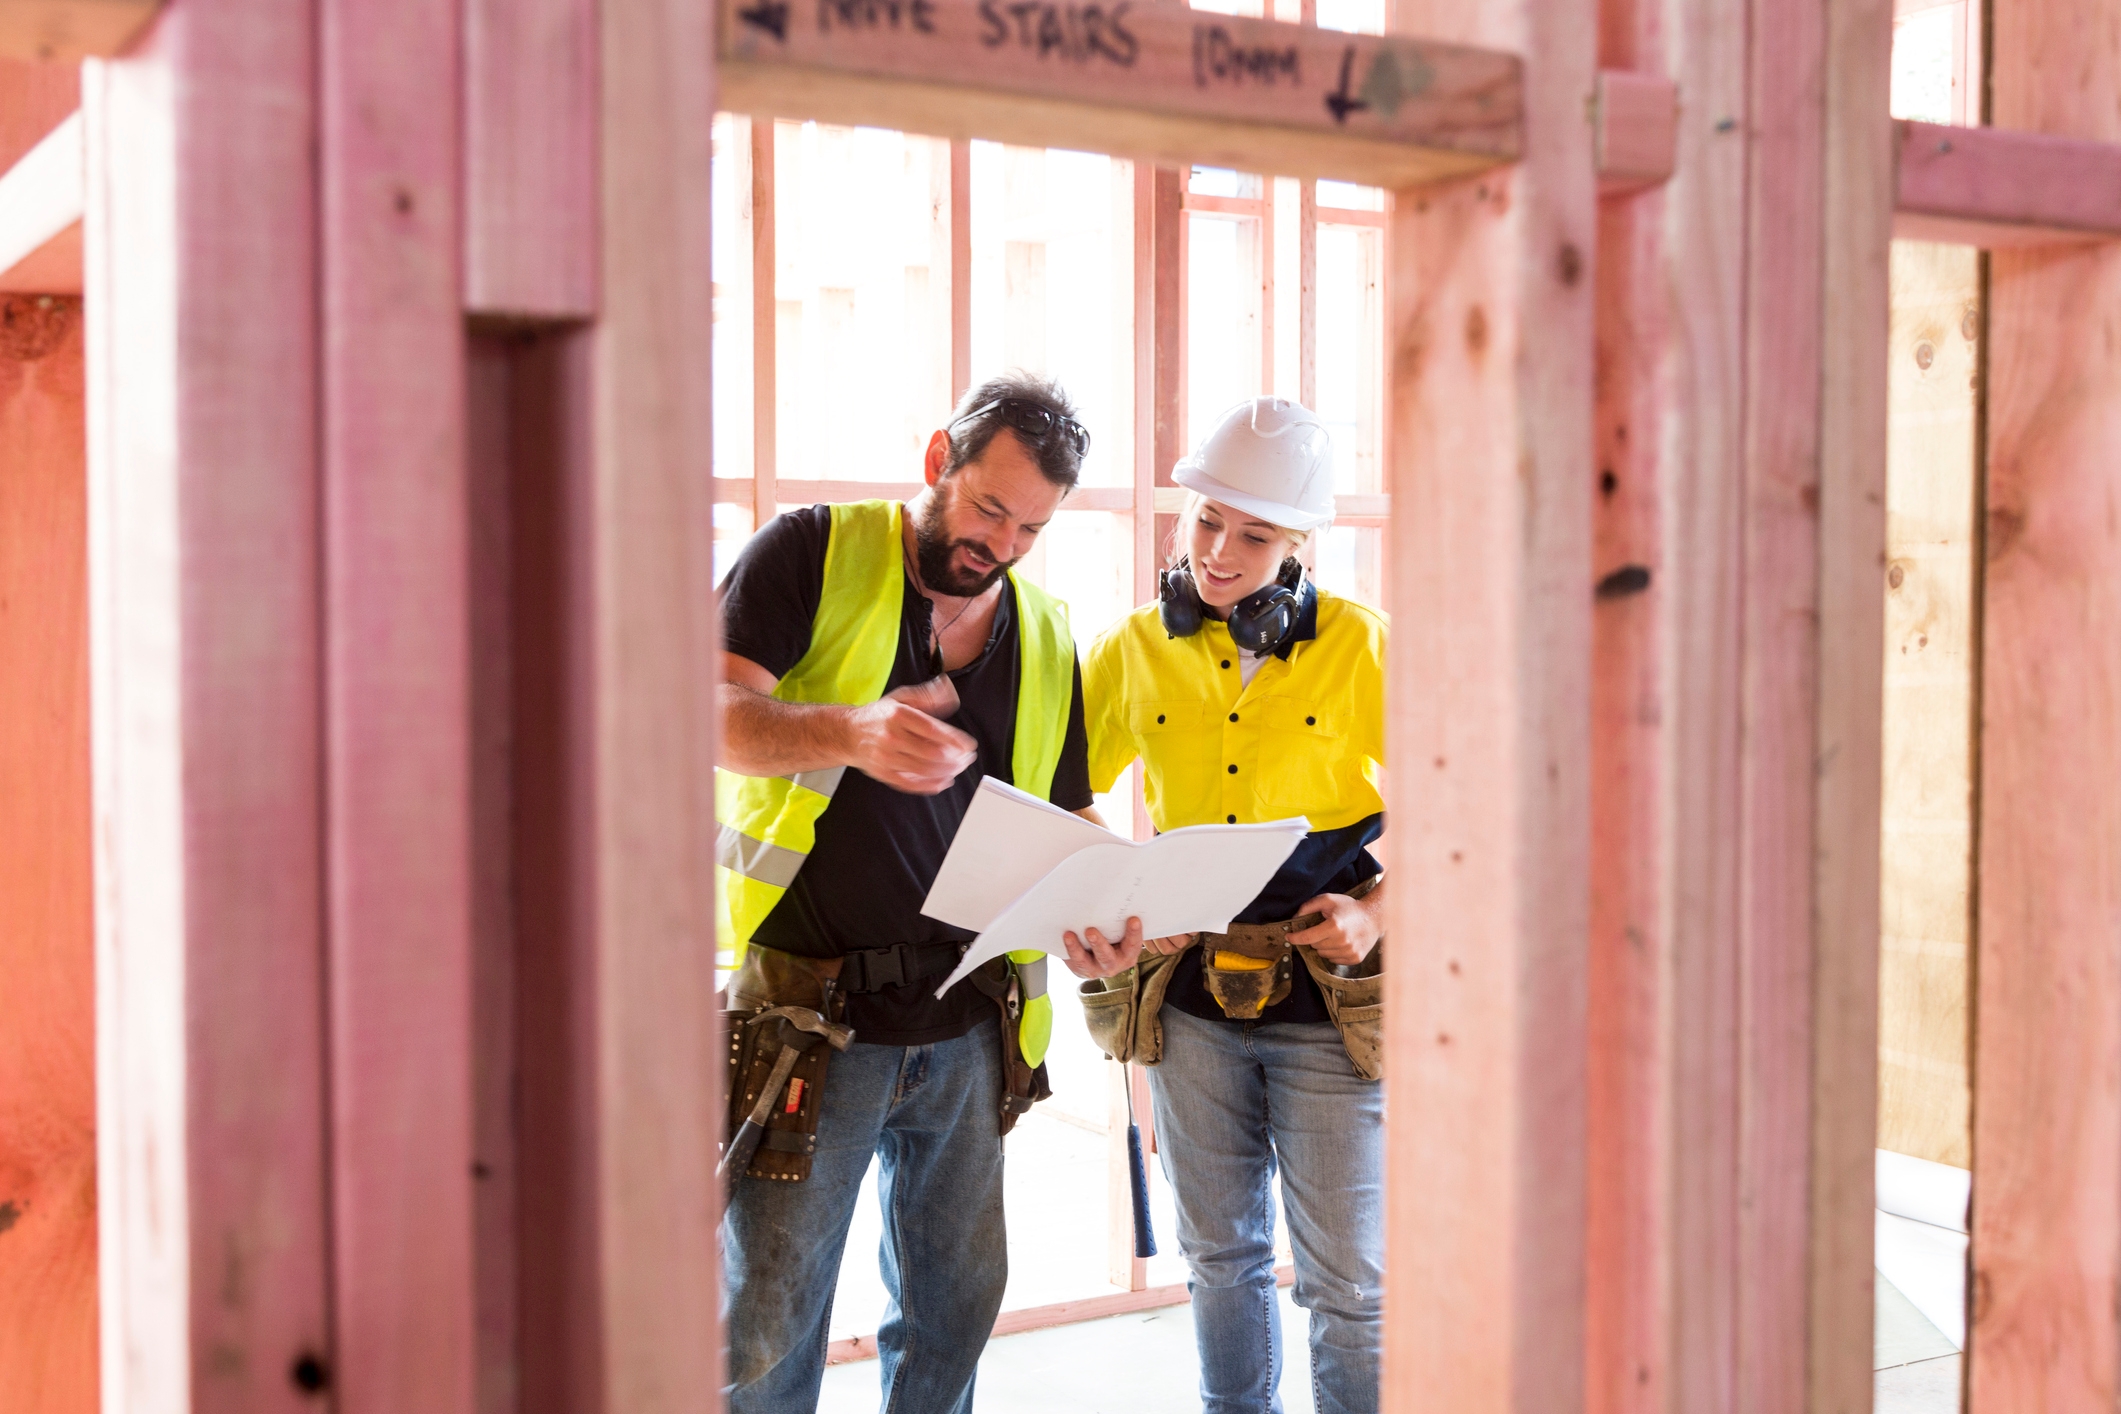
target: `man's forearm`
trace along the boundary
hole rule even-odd
[[[720,687],[722,721],[721,764],[728,770],[751,776],[778,776],[850,764],[851,757],[849,722],[852,709],[842,705],[787,703],[731,682]]]

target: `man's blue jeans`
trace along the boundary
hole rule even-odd
[[[1002,1301],[1007,1275],[1000,1117],[1001,1082],[996,1020],[986,1020],[962,1037],[933,1045],[901,1047],[856,1043],[830,1060],[821,1106],[817,1149],[811,1176],[796,1183],[744,1178],[737,1183],[722,1224],[730,1414],[790,1414],[817,1408],[831,1307],[852,1214],[872,1154],[879,1157],[883,1234],[878,1257],[890,1302],[878,1335],[884,1410],[889,1414],[970,1414],[977,1365]]]
[[[1356,1076],[1331,1023],[1269,1024],[1204,1020],[1165,1006],[1163,1061],[1149,1070],[1158,1150],[1176,1200],[1180,1246],[1189,1268],[1204,1414],[1280,1414],[1281,1336],[1274,1282],[1274,1210],[1270,1184],[1279,1167],[1295,1269],[1294,1302],[1309,1310],[1314,1397],[1318,1414],[1373,1414],[1377,1409],[1383,1273],[1383,1086]]]

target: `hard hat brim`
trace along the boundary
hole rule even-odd
[[[1292,506],[1267,500],[1230,487],[1211,476],[1191,461],[1182,461],[1173,468],[1172,479],[1175,484],[1291,531],[1309,533],[1330,525],[1333,519],[1332,513],[1307,512]]]

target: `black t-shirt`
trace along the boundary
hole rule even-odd
[[[970,942],[974,935],[920,914],[922,904],[983,774],[1010,783],[1020,657],[1014,594],[1002,593],[985,649],[970,664],[951,673],[961,710],[948,721],[977,741],[977,758],[947,790],[933,797],[901,793],[852,768],[846,771],[816,828],[815,844],[792,885],[754,934],[756,944],[803,956],[826,957],[899,943]],[[782,678],[805,656],[822,593],[831,522],[829,507],[818,505],[781,515],[759,530],[728,574],[721,595],[722,626],[726,648]],[[862,1042],[913,1046],[953,1039],[993,1012],[994,1003],[966,982],[935,999],[939,976],[848,998],[847,1021]],[[900,641],[885,691],[930,678],[930,604],[908,577],[903,583]],[[1053,804],[1076,811],[1092,804],[1079,665],[1067,730],[1049,795]]]

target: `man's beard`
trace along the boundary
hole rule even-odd
[[[1000,564],[983,574],[969,573],[955,568],[954,561],[957,550],[963,548],[985,559],[988,553],[985,546],[976,541],[947,539],[942,494],[930,496],[915,526],[917,565],[922,582],[932,592],[954,597],[969,598],[982,594],[999,580],[1017,561]]]

